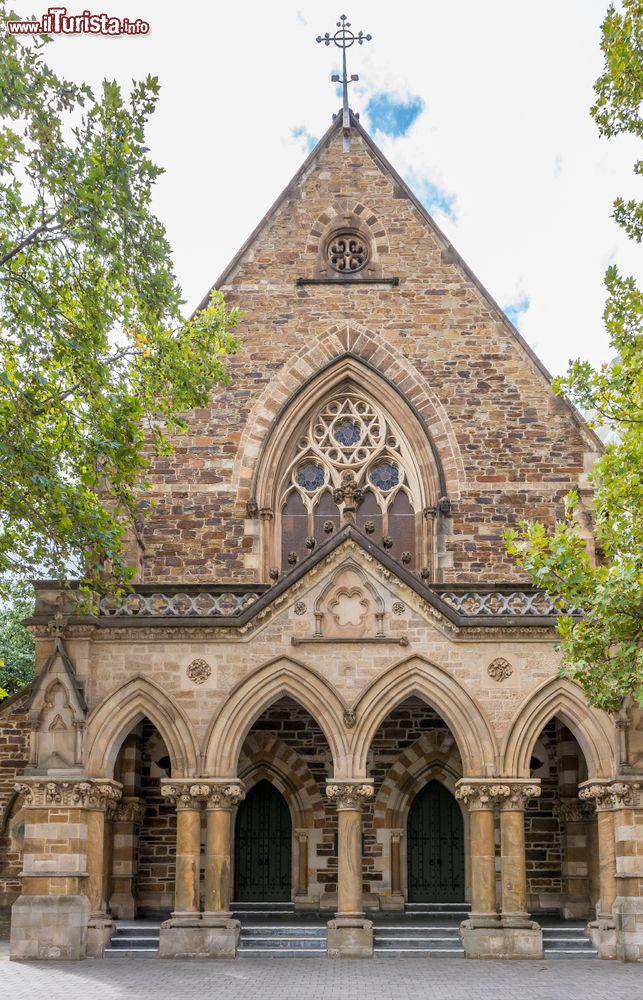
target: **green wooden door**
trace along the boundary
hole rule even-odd
[[[236,824],[235,855],[235,900],[242,902],[266,902],[287,901],[291,900],[291,847],[292,831],[290,814],[287,803],[279,791],[265,779],[253,787],[239,807]]]
[[[416,796],[409,812],[407,829],[408,879],[408,902],[459,902],[464,900],[464,835],[462,815],[454,797],[443,785],[436,781],[430,781]]]

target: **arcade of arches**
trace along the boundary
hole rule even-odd
[[[627,701],[614,718],[589,707],[579,686],[561,677],[556,601],[531,587],[506,550],[502,533],[525,517],[553,526],[571,489],[586,506],[592,489],[587,474],[602,446],[574,409],[553,393],[545,370],[352,114],[347,150],[341,115],[218,282],[229,305],[241,307],[241,349],[230,362],[230,383],[213,387],[210,404],[188,415],[172,454],[151,456],[141,522],[125,542],[135,574],[130,593],[99,598],[91,615],[59,581],[36,581],[35,612],[27,624],[37,641],[35,682],[0,706],[0,929],[10,930],[12,958],[40,960],[104,955],[118,918],[149,917],[161,922],[160,957],[235,957],[244,903],[280,903],[326,915],[328,957],[372,956],[374,915],[429,903],[469,904],[459,931],[466,957],[541,958],[541,913],[584,922],[600,956],[638,962],[643,955],[643,710]],[[360,247],[356,267],[337,268],[339,245]],[[581,508],[583,537],[593,558],[592,518]]]

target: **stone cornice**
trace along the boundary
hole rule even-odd
[[[365,780],[353,781],[339,781],[326,783],[326,792],[328,799],[335,804],[338,810],[354,810],[361,809],[362,805],[374,796],[374,785]]]

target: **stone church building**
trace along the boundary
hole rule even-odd
[[[371,956],[383,919],[412,929],[418,914],[451,906],[460,916],[455,932],[467,957],[541,958],[546,920],[579,922],[601,957],[633,961],[643,958],[643,722],[637,708],[613,718],[588,707],[580,688],[560,676],[553,602],[530,586],[505,549],[502,532],[525,517],[553,525],[571,488],[587,503],[587,477],[601,444],[572,407],[553,393],[543,366],[351,113],[348,151],[340,115],[217,282],[229,305],[241,306],[241,352],[229,361],[230,385],[214,387],[209,407],[192,412],[172,455],[152,459],[146,503],[153,508],[131,550],[137,567],[134,590],[122,601],[102,599],[97,616],[80,615],[69,592],[39,580],[31,629],[38,642],[35,683],[0,706],[0,901],[14,959],[80,958],[104,955],[120,922],[144,917],[160,926],[160,956],[234,957],[251,907],[287,911],[290,926],[319,915],[328,956]]]

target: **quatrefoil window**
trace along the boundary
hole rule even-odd
[[[338,232],[330,238],[327,247],[327,258],[329,263],[334,270],[341,273],[354,273],[361,270],[367,263],[369,258],[368,243],[361,235],[354,231],[346,231]]]

